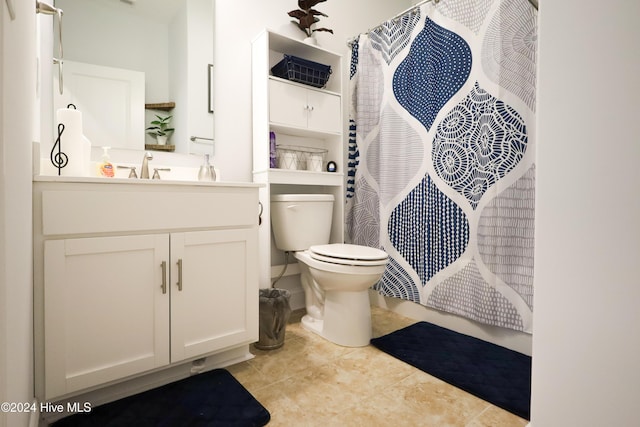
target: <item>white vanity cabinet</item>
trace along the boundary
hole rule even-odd
[[[36,395],[43,400],[53,400],[151,372],[236,348],[246,347],[258,337],[257,215],[258,189],[256,185],[233,185],[211,184],[191,185],[76,182],[34,182],[34,291],[36,378]]]

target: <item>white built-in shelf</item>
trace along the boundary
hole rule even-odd
[[[254,171],[254,182],[258,182],[274,184],[316,185],[321,186],[342,186],[344,181],[344,177],[343,173],[337,172],[320,172],[301,170],[291,170],[274,168],[260,171]]]
[[[300,40],[294,39],[284,35],[269,31],[267,31],[269,38],[269,48],[271,51],[284,53],[295,56],[315,61],[321,63],[330,65],[336,63],[336,58],[339,58],[341,55],[319,46],[312,46],[310,49],[310,45]],[[333,74],[339,74],[339,70],[334,69],[337,67],[334,67]]]
[[[270,224],[270,199],[272,194],[297,193],[328,193],[335,197],[330,242],[344,242],[344,192],[346,163],[344,111],[343,61],[342,55],[265,29],[252,42],[253,153],[253,181],[265,185],[260,190],[260,201],[263,207],[263,222],[259,230],[260,264],[260,287],[271,287],[272,265],[279,262],[278,255],[274,258],[273,242]],[[330,66],[332,71],[325,87],[320,88],[291,81],[271,75],[271,69],[283,59],[283,55],[290,55]],[[297,170],[270,168],[270,132],[274,132],[278,147],[290,145],[326,152],[322,171]],[[325,172],[328,160],[336,163],[338,172]]]
[[[328,136],[339,136],[343,134],[339,132],[319,131],[301,127],[297,127],[290,125],[283,125],[271,122],[270,123],[270,129],[278,134],[285,134],[293,136],[322,139],[326,138]]]
[[[273,80],[287,83],[288,84],[301,87],[310,90],[315,90],[320,91],[324,93],[330,94],[338,96],[341,96],[341,93],[325,89],[326,88],[318,88],[300,83],[281,78],[276,76],[270,75],[268,80]]]

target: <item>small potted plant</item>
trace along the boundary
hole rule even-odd
[[[156,138],[159,145],[165,145],[169,136],[174,130],[174,128],[169,128],[169,124],[172,118],[172,116],[163,117],[156,115],[157,120],[150,121],[151,126],[146,129],[148,134],[153,136]]]
[[[291,17],[296,18],[299,22],[293,21],[305,34],[307,36],[304,41],[307,43],[315,44],[315,40],[313,36],[315,32],[328,32],[333,34],[333,30],[325,28],[312,28],[319,20],[318,16],[328,17],[329,16],[312,8],[318,4],[327,0],[298,0],[298,5],[299,9],[291,11],[287,14]]]

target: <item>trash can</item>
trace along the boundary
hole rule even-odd
[[[271,288],[269,289],[259,289],[259,341],[255,343],[255,347],[262,350],[270,350],[280,348],[284,343],[286,325],[289,319],[291,312],[289,301],[290,297],[290,292],[284,289]]]

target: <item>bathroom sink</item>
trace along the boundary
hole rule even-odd
[[[157,169],[160,181],[183,181],[198,182],[198,176],[199,168],[195,167],[187,167],[160,165],[154,165],[149,166],[149,176],[152,177]],[[140,176],[140,166],[138,165],[125,163],[117,163],[115,170],[115,178],[119,178],[135,180],[142,180],[139,178],[129,178],[130,170],[131,167],[135,167],[137,175]],[[220,171],[216,168],[216,182],[220,181]]]

